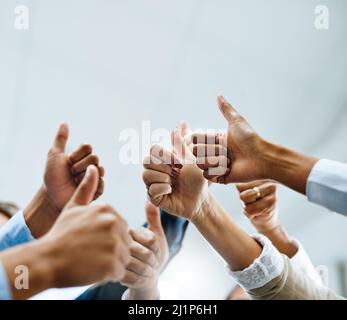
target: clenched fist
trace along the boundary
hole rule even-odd
[[[44,181],[43,185],[29,204],[24,211],[25,220],[32,234],[35,238],[39,238],[46,234],[52,227],[60,213],[74,193],[85,175],[88,166],[93,165],[98,169],[98,176],[97,187],[91,199],[96,199],[103,193],[104,187],[104,183],[103,179],[104,173],[104,168],[100,166],[98,157],[92,153],[92,147],[86,144],[82,145],[70,155],[65,154],[65,148],[68,137],[68,126],[65,124],[61,124],[55,137],[53,145],[48,153],[44,177]]]
[[[148,202],[146,205],[146,215],[148,228],[141,227],[136,229],[130,230],[130,234],[132,238],[132,243],[130,247],[131,259],[126,269],[125,275],[122,280],[122,284],[128,287],[129,289],[126,294],[127,299],[136,300],[153,300],[159,298],[158,283],[159,276],[168,260],[169,252],[167,240],[161,223],[160,210],[152,204]]]
[[[235,184],[240,194],[240,199],[244,205],[244,212],[258,232],[267,234],[280,226],[280,222],[277,208],[276,195],[277,186],[275,182],[270,180],[259,180],[251,182]]]
[[[76,190],[78,185],[82,180],[89,165],[93,165],[97,167],[99,171],[99,179],[97,189],[93,198],[97,198],[103,193],[104,183],[102,178],[104,174],[104,168],[100,166],[98,157],[94,154],[91,146],[87,144],[83,144],[70,155],[65,153],[65,146],[66,146],[69,134],[69,130],[67,124],[61,124],[56,135],[53,145],[48,153],[44,177],[44,186],[51,201],[56,207],[58,211],[61,211]]]
[[[38,240],[48,248],[52,266],[54,266],[54,283],[56,287],[77,286],[106,281],[119,281],[124,275],[125,270],[130,258],[129,246],[130,240],[127,223],[111,205],[87,205],[93,200],[99,181],[98,171],[95,166],[89,166],[84,178],[52,228],[45,237]]]
[[[197,159],[197,164],[204,172],[204,176],[211,181],[216,183],[227,184],[237,182],[245,182],[260,179],[265,175],[264,161],[261,160],[262,155],[263,141],[242,116],[220,95],[218,98],[218,105],[221,112],[227,122],[227,132],[215,134],[207,133],[196,133],[192,135],[192,141],[194,145],[193,152]]]
[[[178,216],[191,220],[193,220],[200,215],[209,195],[208,184],[197,164],[194,156],[189,149],[184,140],[184,129],[181,127],[173,131],[172,138],[173,150],[169,151],[158,145],[153,146],[150,151],[150,155],[144,159],[144,168],[143,179],[148,191],[148,195],[150,200],[154,205],[163,209],[169,213]]]

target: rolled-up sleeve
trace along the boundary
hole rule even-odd
[[[264,236],[260,235],[252,237],[255,239],[261,244],[263,248],[260,256],[254,260],[252,264],[244,270],[238,271],[230,271],[231,275],[235,280],[245,291],[249,291],[254,289],[263,287],[265,285],[270,282],[281,274],[283,270],[283,260],[281,254],[277,250],[272,244],[270,240]]]
[[[294,269],[288,257],[282,254],[283,265],[283,269],[279,276],[271,280],[262,287],[255,288],[247,291],[247,294],[254,300],[344,300],[344,298],[336,294],[328,288],[318,283],[301,271]]]
[[[315,164],[308,178],[306,192],[307,196],[310,201],[323,206],[333,211],[347,216],[347,164],[329,160],[322,159]]]
[[[337,295],[328,288],[313,279],[297,267],[294,267],[288,257],[280,253],[265,236],[259,235],[254,238],[262,245],[263,249],[261,254],[250,266],[243,270],[235,272],[230,272],[234,279],[246,292],[253,300],[334,300],[345,299]],[[299,255],[296,259],[300,259]]]
[[[34,240],[34,238],[31,233],[25,221],[22,210],[20,211],[7,222],[0,230],[0,251],[8,248]]]
[[[11,292],[6,273],[2,265],[1,261],[0,260],[0,300],[10,300],[11,298]]]

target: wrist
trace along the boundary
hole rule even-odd
[[[6,271],[12,294],[13,299],[26,299],[42,291],[55,286],[53,265],[50,257],[49,250],[45,243],[38,240],[27,244],[18,246],[0,253],[1,261]],[[18,277],[22,277],[23,280],[20,287],[18,287]],[[18,269],[21,272],[18,274]],[[22,267],[19,269],[16,267]]]
[[[24,218],[26,223],[32,234],[36,238],[41,237],[48,232],[56,220],[60,213],[58,209],[50,199],[44,186],[42,186],[28,206],[24,209]]]
[[[261,140],[260,146],[261,145],[259,158],[261,167],[263,171],[261,179],[272,179],[281,183],[301,193],[306,194],[306,185],[308,177],[313,167],[319,159],[307,156],[278,145],[271,143],[265,140]]]
[[[207,219],[212,215],[214,215],[213,205],[217,202],[212,194],[209,191],[206,197],[202,203],[198,211],[194,214],[190,220],[191,222],[192,223],[198,227],[200,225],[205,224]]]
[[[259,159],[261,164],[262,170],[263,168],[261,179],[270,179],[277,180],[279,174],[277,172],[282,168],[276,168],[275,165],[281,165],[280,161],[283,155],[282,152],[286,151],[282,146],[274,144],[266,140],[261,139],[260,146],[261,144],[259,155]]]
[[[280,252],[291,258],[297,253],[298,249],[298,248],[295,242],[289,237],[282,224],[280,224],[274,228],[269,229],[260,231],[261,230],[257,230],[264,235],[269,239],[270,239],[273,244],[278,250]]]
[[[39,239],[33,243],[37,250],[38,260],[37,260],[40,265],[42,271],[41,271],[44,276],[45,289],[57,287],[56,278],[57,270],[56,257],[52,249],[54,245],[44,239]]]
[[[210,194],[202,209],[202,213],[193,222],[196,227],[203,236],[211,245],[224,259],[232,271],[242,270],[249,266],[261,254],[262,249],[258,242],[253,239],[249,235],[236,225],[229,215],[212,195]]]

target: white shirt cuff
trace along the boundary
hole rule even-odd
[[[126,289],[122,295],[121,300],[130,300],[129,297],[129,289]]]
[[[307,181],[306,193],[308,200],[315,203],[323,206],[331,210],[342,214],[347,215],[347,164],[329,160],[323,159],[318,161],[312,169]]]
[[[262,287],[277,277],[281,274],[284,268],[284,264],[283,259],[281,255],[276,248],[272,245],[271,241],[264,236],[260,235],[253,236],[263,247],[261,255],[257,258],[254,261],[250,266],[245,269],[241,271],[230,271],[231,276],[234,278],[237,283],[242,286],[244,290],[248,291]]]

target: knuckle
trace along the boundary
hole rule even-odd
[[[121,264],[125,266],[128,265],[131,259],[130,251],[124,246],[120,246],[122,247],[118,248],[118,259]]]
[[[92,150],[92,146],[89,144],[81,144],[80,146],[80,150],[87,153],[87,152],[91,152]]]
[[[246,204],[245,211],[250,215],[255,215],[253,214],[257,213],[257,211],[254,206],[247,206]]]
[[[155,144],[151,146],[150,149],[150,155],[157,155],[161,153],[163,149],[160,145],[156,144]]]
[[[273,194],[273,195],[269,197],[269,205],[271,206],[275,204],[277,200],[276,195]]]
[[[142,244],[148,248],[151,248],[155,246],[156,242],[157,241],[155,237],[150,237],[152,238],[144,239],[142,242]],[[152,253],[150,249],[149,253],[150,251],[149,255],[152,255],[150,254]]]
[[[275,193],[277,190],[277,185],[275,183],[271,183],[269,186],[269,189],[270,193]]]
[[[48,156],[50,156],[54,154],[55,152],[53,148],[50,148],[47,153]]]
[[[114,211],[113,207],[109,204],[99,204],[98,206],[98,210],[101,212],[114,212]]]
[[[96,155],[94,154],[90,156],[90,159],[91,163],[98,164],[99,162],[99,157]]]
[[[151,247],[152,246],[157,242],[157,239],[154,233],[147,241],[147,245]]]
[[[249,199],[248,194],[249,193],[244,192],[240,194],[240,199],[245,203],[247,203]]]
[[[143,252],[143,256],[145,260],[146,258],[146,261],[148,261],[152,258],[153,254],[149,249],[144,249]]]
[[[117,241],[117,237],[115,235],[114,229],[115,223],[112,216],[111,215],[106,218],[108,219],[103,219],[106,217],[102,216],[97,217],[97,223],[96,227],[100,229],[103,233],[106,238],[107,236],[107,240],[105,240],[110,247],[112,247],[113,250],[114,248],[115,242]]]
[[[145,156],[143,160],[143,164],[145,167],[151,164],[151,159],[150,155],[146,155],[148,156]]]
[[[148,181],[150,174],[151,173],[147,170],[144,170],[142,174],[142,178],[146,185],[147,183],[148,185]]]

